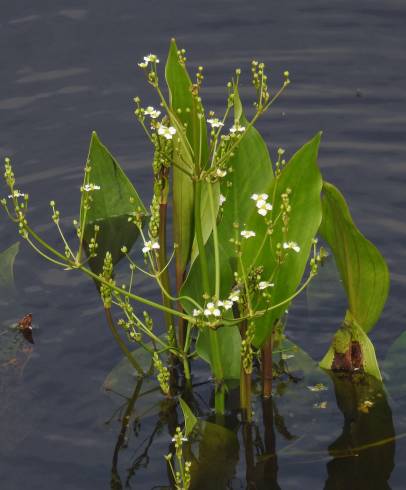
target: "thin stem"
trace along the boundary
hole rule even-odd
[[[110,308],[104,308],[105,313],[108,325],[117,343],[126,357],[130,363],[141,376],[145,374],[142,368],[134,358],[124,342],[118,332],[116,328],[112,317]]]
[[[196,323],[196,319],[188,315],[155,302],[129,292],[126,290],[110,283],[91,271],[91,270],[84,267],[80,264],[72,263],[66,260],[66,257],[48,244],[35,232],[27,225],[25,225],[25,230],[31,234],[37,241],[56,256],[63,260],[65,262],[59,265],[65,266],[80,270],[90,277],[102,284],[109,286],[112,290],[138,302],[152,307],[164,312],[166,311],[174,315],[185,319],[193,323]]]

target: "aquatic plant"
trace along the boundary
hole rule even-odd
[[[159,108],[143,105],[139,97],[135,97],[135,114],[153,148],[152,171],[152,199],[149,206],[144,205],[134,187],[116,160],[96,135],[92,134],[81,190],[80,218],[73,223],[79,240],[76,247],[69,243],[61,227],[59,211],[55,202],[51,200],[52,219],[61,238],[62,249],[54,248],[32,228],[28,220],[29,196],[17,188],[10,160],[5,161],[5,178],[9,194],[1,202],[10,219],[17,224],[21,237],[44,258],[65,269],[76,269],[92,278],[97,285],[112,334],[135,371],[142,377],[148,371],[129,347],[134,343],[147,353],[162,391],[167,396],[174,395],[171,380],[173,368],[182,369],[186,385],[190,387],[194,359],[199,358],[209,363],[214,381],[216,414],[225,413],[225,397],[228,386],[239,382],[242,413],[250,421],[252,373],[259,367],[264,397],[271,397],[274,366],[272,352],[280,347],[283,337],[285,312],[316,276],[328,253],[333,254],[348,300],[348,310],[321,365],[324,369],[349,372],[360,371],[381,379],[374,348],[367,335],[379,318],[388,293],[389,277],[386,264],[376,247],[362,235],[353,222],[344,198],[335,186],[323,181],[317,162],[321,133],[316,134],[288,160],[280,147],[273,162],[255,123],[268,111],[290,84],[290,72],[284,71],[279,89],[270,91],[264,63],[252,61],[251,76],[255,94],[252,118],[247,118],[239,93],[241,70],[237,69],[227,86],[224,114],[206,113],[202,102],[203,68],[199,67],[193,81],[187,71],[185,54],[172,39],[165,69],[167,97],[161,83],[158,56],[151,54],[138,64],[157,96]],[[135,293],[138,274],[148,277],[161,292],[162,302],[157,302]],[[123,258],[128,262],[128,279],[124,285],[117,282],[114,268]],[[156,328],[147,307],[162,311],[166,329]],[[142,265],[131,250],[139,238],[144,261]],[[169,209],[172,213],[172,234],[167,229]],[[112,307],[117,307],[121,317],[115,322]]]

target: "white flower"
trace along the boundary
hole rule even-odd
[[[100,190],[100,186],[99,186],[95,184],[90,183],[83,186],[83,191],[88,192],[90,192],[96,190]]]
[[[181,441],[186,442],[189,440],[187,438],[183,436],[182,438],[181,436]],[[177,442],[179,438],[174,437],[170,440],[172,440],[172,442]]]
[[[143,69],[148,67],[148,63],[146,62],[139,62],[138,65],[140,68],[144,68]]]
[[[240,234],[242,234],[240,235],[246,239],[256,236],[256,233],[254,231],[248,230],[242,230]]]
[[[224,300],[223,305],[225,310],[227,310],[231,309],[233,305],[233,301],[229,300]]]
[[[240,290],[236,289],[237,290],[232,291],[229,296],[229,300],[233,302],[238,302],[240,297]]]
[[[216,171],[216,175],[219,177],[224,177],[227,173],[226,171],[219,168]]]
[[[224,195],[220,194],[219,197],[219,205],[222,206],[226,200],[226,197]]]
[[[296,242],[290,241],[288,242],[284,242],[283,244],[283,248],[286,249],[291,249],[298,253],[300,252],[300,247]]]
[[[221,312],[219,308],[214,303],[210,302],[209,303],[208,302],[204,311],[204,315],[207,316],[213,316],[217,317],[221,316]]]
[[[197,309],[193,309],[193,312],[192,313],[194,317],[200,316],[201,312],[201,310]]]
[[[266,216],[268,212],[272,210],[272,205],[264,200],[258,200],[256,204],[257,210],[258,208],[258,213],[263,216]]]
[[[230,129],[230,133],[232,133],[241,132],[241,133],[245,131],[245,127],[237,125],[233,125]]]
[[[144,62],[149,63],[154,63],[152,62],[159,63],[159,60],[156,55],[152,54],[148,54],[150,55],[144,56]]]
[[[173,135],[176,134],[176,129],[173,127],[167,127],[163,125],[160,125],[158,129],[158,134],[165,137],[165,138],[169,140],[172,139]]]
[[[268,198],[268,194],[262,193],[260,194],[253,194],[251,197],[252,200],[257,201],[266,201]]]
[[[207,121],[211,126],[213,128],[219,128],[225,125],[217,118],[213,118],[211,119],[207,119]]]
[[[261,290],[263,290],[270,287],[274,287],[274,283],[271,283],[267,281],[260,281],[258,284],[258,288]]]
[[[149,115],[152,119],[155,119],[159,117],[161,113],[161,111],[153,109],[155,108],[151,106],[148,106],[145,110],[145,115]]]
[[[21,191],[15,190],[14,190],[12,194],[8,195],[8,198],[12,199],[13,198],[24,197],[25,195],[26,194],[19,192]]]
[[[148,251],[149,252],[154,249],[159,249],[160,247],[159,243],[157,242],[148,241],[144,243],[144,248],[143,246],[142,251],[145,255]]]

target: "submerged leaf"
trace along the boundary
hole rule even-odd
[[[19,250],[19,242],[16,242],[4,251],[0,253],[0,292],[1,300],[6,299],[11,296],[15,293],[14,274],[13,270],[14,262]]]
[[[199,423],[198,446],[198,455],[192,459],[191,474],[191,490],[222,490],[227,487],[227,484],[235,474],[235,468],[238,462],[239,454],[239,445],[236,433],[222,426],[207,421]]]
[[[98,225],[100,229],[97,236],[98,249],[97,256],[89,261],[92,270],[98,273],[102,270],[104,258],[108,250],[112,255],[114,265],[124,256],[120,249],[124,246],[130,250],[138,236],[138,231],[135,225],[127,220],[136,210],[145,216],[147,212],[134,187],[116,160],[102,143],[94,131],[91,138],[88,158],[91,168],[89,175],[89,182],[101,188],[90,193],[92,199],[90,209],[85,212],[83,205],[84,200],[82,196],[80,216],[81,216],[81,225],[86,222],[84,237],[86,252],[89,253],[88,245],[94,234],[94,226]]]

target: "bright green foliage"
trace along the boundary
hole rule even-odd
[[[326,369],[331,369],[334,356],[334,352],[344,352],[351,348],[350,341],[358,341],[362,350],[363,362],[363,368],[365,372],[380,380],[381,376],[376,358],[374,347],[367,335],[378,319],[381,313],[387,297],[389,288],[389,272],[385,261],[375,246],[363,236],[354,223],[344,198],[337,188],[331,184],[323,183],[323,219],[320,229],[320,233],[332,250],[346,293],[348,301],[348,309],[346,317],[349,321],[350,329],[345,324],[338,332],[326,355],[319,365]],[[343,328],[346,334],[346,340],[341,332]],[[347,338],[350,331],[350,339]]]
[[[177,270],[179,274],[183,273],[189,260],[194,236],[194,192],[193,183],[189,176],[179,168],[186,170],[189,174],[193,173],[195,167],[200,168],[205,167],[207,160],[207,132],[203,108],[201,104],[192,93],[193,85],[177,47],[175,40],[171,40],[165,73],[170,96],[171,122],[177,130],[175,142],[173,177],[173,224],[174,242],[179,245],[176,256]]]
[[[116,160],[102,143],[95,132],[93,131],[90,144],[88,159],[91,168],[88,177],[90,183],[100,186],[100,190],[92,191],[90,208],[85,212],[83,208],[84,199],[82,195],[81,210],[81,226],[86,223],[84,235],[85,246],[94,234],[94,226],[98,225],[100,229],[97,236],[98,249],[96,257],[90,260],[90,265],[95,272],[101,272],[105,255],[107,251],[111,253],[114,265],[124,256],[120,249],[125,246],[130,250],[138,236],[137,227],[128,219],[133,216],[134,212],[138,212],[145,216],[147,212],[134,187]]]
[[[363,236],[354,223],[344,198],[337,188],[331,184],[324,182],[323,187],[323,218],[320,228],[320,233],[332,250],[348,298],[349,310],[356,321],[366,332],[370,331],[378,319],[381,313],[387,298],[389,287],[389,273],[385,260],[375,246]]]
[[[13,293],[15,289],[14,278],[14,271],[13,273],[14,262],[19,250],[19,242],[16,242],[4,251],[0,253],[0,292],[3,299]]]
[[[194,428],[198,422],[198,420],[186,402],[180,397],[179,399],[179,403],[184,417],[185,427],[185,436],[188,437],[192,432]]]
[[[243,250],[243,259],[247,267],[263,265],[264,269],[263,278],[272,278],[272,305],[278,304],[290,297],[298,288],[307,264],[313,241],[319,227],[321,219],[321,206],[320,195],[322,184],[322,180],[317,164],[318,149],[321,135],[317,135],[296,152],[279,176],[268,189],[268,194],[273,197],[273,215],[276,217],[281,207],[282,195],[290,188],[289,198],[291,209],[287,234],[284,233],[281,218],[274,227],[271,238],[272,242],[272,248],[267,244],[261,254],[257,256],[258,247],[266,231],[266,227],[263,219],[253,207],[252,217],[249,222],[249,229],[260,230],[255,238],[247,241]],[[256,332],[254,344],[260,346],[272,332],[275,321],[280,318],[288,307],[290,303],[285,303],[256,321]],[[279,267],[276,252],[276,244],[281,243],[292,241],[299,243],[300,253],[289,253]]]

